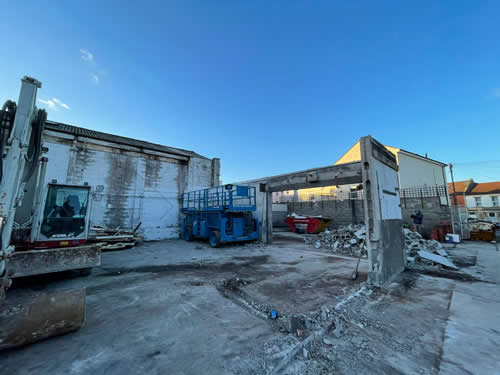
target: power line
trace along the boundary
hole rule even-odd
[[[454,166],[474,165],[479,164],[483,164],[500,163],[500,160],[488,160],[484,161],[477,161],[463,162],[453,163]]]

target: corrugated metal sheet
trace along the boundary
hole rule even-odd
[[[87,137],[110,142],[132,146],[155,151],[176,154],[182,156],[202,158],[203,159],[209,159],[192,151],[161,145],[139,140],[115,135],[75,126],[51,121],[46,121],[45,129],[64,133],[79,136]]]

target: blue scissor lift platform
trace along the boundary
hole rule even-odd
[[[211,247],[218,247],[222,243],[255,240],[259,238],[258,221],[251,216],[256,209],[256,187],[251,187],[228,184],[220,186],[196,191],[187,192],[182,195],[182,211],[184,215],[182,222],[182,236],[185,240],[189,241],[195,238],[209,239]]]

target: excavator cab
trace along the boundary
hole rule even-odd
[[[77,240],[80,242],[86,240],[88,235],[88,226],[89,206],[90,186],[61,185],[52,183],[48,185],[45,204],[42,208],[43,212],[40,229],[35,241],[38,247],[40,242],[53,242],[60,246],[60,242],[64,240],[68,242]]]

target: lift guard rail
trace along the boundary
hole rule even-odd
[[[235,212],[256,211],[256,187],[243,186],[227,184],[221,186],[184,193],[182,196],[182,211],[185,213],[190,212],[213,211],[231,211]]]
[[[228,184],[222,186],[184,193],[182,197],[182,211],[184,215],[181,228],[181,237],[190,242],[193,238],[208,239],[211,247],[218,247],[223,243],[255,240],[259,238],[259,224],[257,219],[253,218],[252,212],[256,210],[256,187],[240,186]]]

